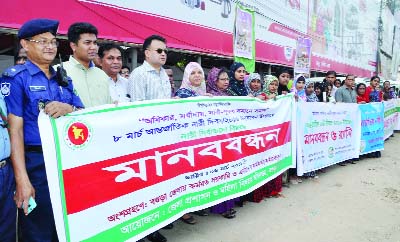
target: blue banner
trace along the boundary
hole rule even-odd
[[[361,132],[360,155],[365,154],[384,149],[384,105],[382,102],[372,103],[358,105],[361,112]]]

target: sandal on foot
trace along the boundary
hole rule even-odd
[[[237,211],[233,209],[230,209],[229,212],[231,214],[236,214]]]
[[[196,224],[197,222],[194,218],[193,216],[189,215],[188,216],[190,217],[186,218],[183,217],[183,216],[179,219],[186,223],[192,225]]]
[[[207,210],[198,210],[200,211],[196,211],[192,213],[195,214],[199,216],[208,216],[209,214],[205,211]]]
[[[232,212],[228,212],[220,214],[225,218],[230,219],[235,218],[236,215],[231,213]]]

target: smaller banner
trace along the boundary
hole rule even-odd
[[[384,148],[384,105],[382,102],[374,102],[376,103],[360,104],[359,108],[361,112],[361,132],[360,153],[361,155],[385,149]]]
[[[255,68],[255,43],[254,20],[254,12],[244,8],[237,4],[236,13],[235,23],[234,40],[234,52],[235,62],[240,62],[244,64],[248,72],[254,72]]]
[[[397,104],[396,108],[396,112],[399,120],[400,116],[399,114],[400,112],[400,98],[396,98],[398,99],[395,99]],[[398,130],[400,130],[400,122],[398,119],[397,124],[395,128],[396,132]]]
[[[294,73],[310,73],[311,59],[311,51],[312,41],[310,38],[298,37],[297,42],[295,59],[294,68]]]
[[[394,132],[396,126],[397,128],[398,122],[397,103],[397,99],[392,99],[384,102],[384,140],[388,139]]]
[[[300,176],[307,172],[314,171],[359,156],[360,144],[360,125],[361,119],[360,111],[357,104],[343,103],[331,104],[333,103],[309,102],[298,103],[297,108],[297,174]]]

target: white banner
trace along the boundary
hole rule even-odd
[[[384,138],[385,140],[391,136],[394,132],[396,126],[397,128],[398,122],[397,103],[397,99],[390,99],[389,101],[385,101],[384,104]]]
[[[159,229],[181,217],[185,213],[208,207],[248,193],[269,181],[294,165],[294,159],[295,141],[292,136],[293,104],[293,95],[287,95],[267,102],[247,97],[205,97],[174,100],[159,100],[132,103],[126,106],[106,106],[79,111],[57,119],[51,119],[42,113],[39,118],[39,124],[55,219],[60,241],[135,241]]]
[[[334,104],[330,103],[310,102],[302,103],[297,104],[297,122],[298,126],[297,133],[297,174],[300,176],[307,172],[314,171],[359,156],[361,132],[360,126],[361,122],[361,116],[357,104],[347,103],[340,103]]]

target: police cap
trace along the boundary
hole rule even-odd
[[[48,32],[53,33],[51,34],[56,35],[59,23],[60,22],[56,20],[46,19],[41,18],[39,19],[33,19],[26,22],[22,25],[18,32],[18,38],[20,39],[24,39],[32,37],[36,35]]]

